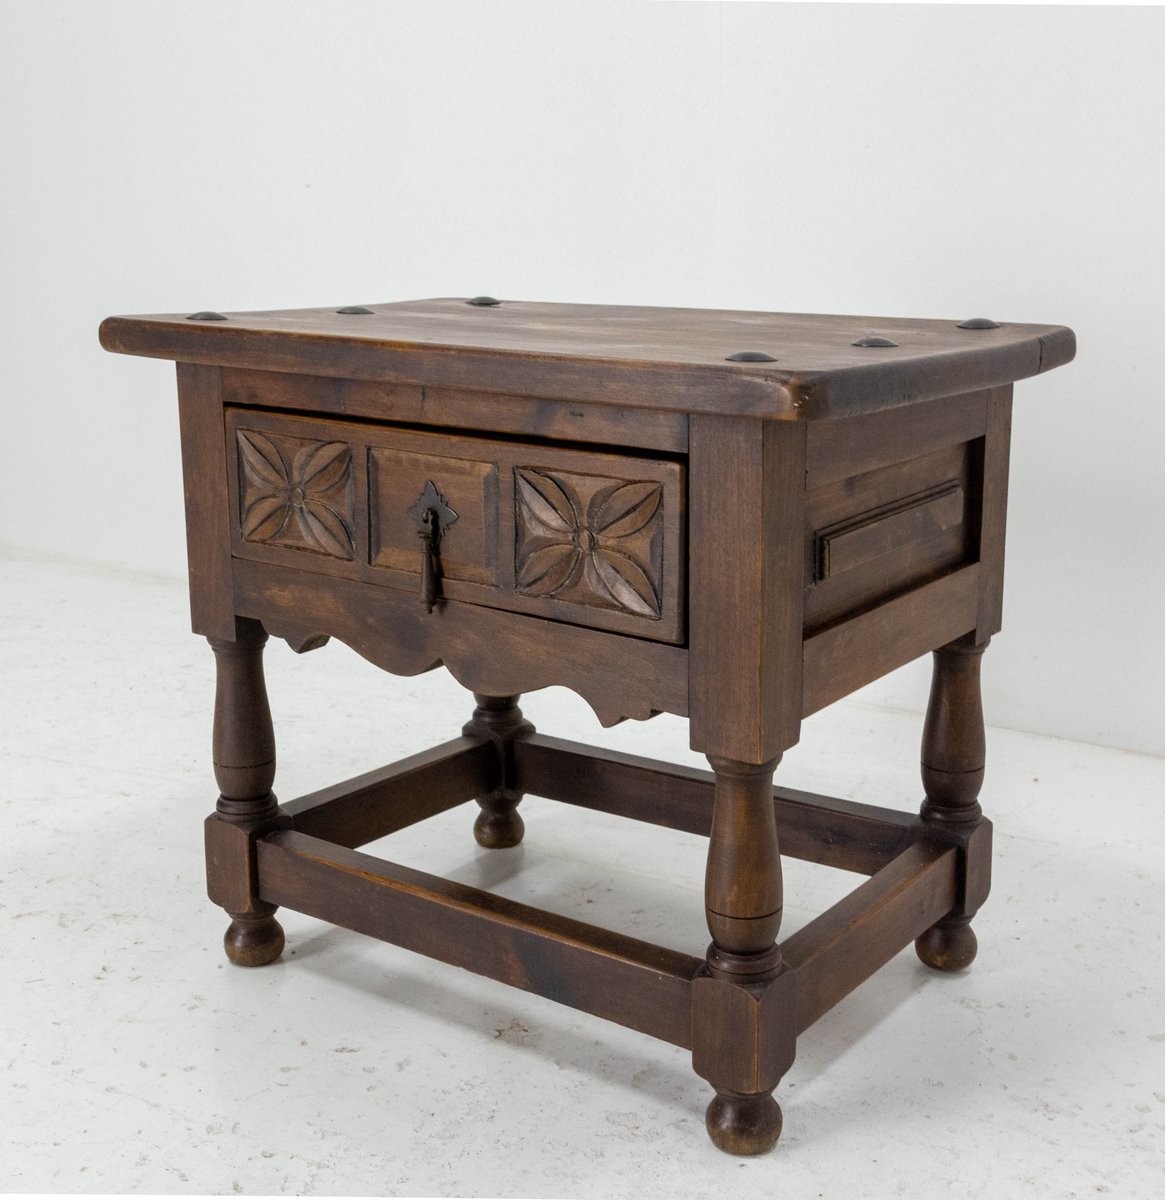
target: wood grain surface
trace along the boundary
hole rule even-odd
[[[111,351],[223,366],[393,382],[417,381],[438,388],[467,388],[639,408],[790,418],[853,414],[1008,383],[1068,362],[1076,352],[1073,332],[1060,326],[1003,323],[996,329],[960,329],[960,317],[943,320],[503,301],[497,307],[477,307],[458,297],[369,305],[368,315],[343,315],[336,308],[230,313],[222,320],[191,320],[187,314],[110,317],[101,326],[101,343]],[[858,347],[852,343],[873,332],[897,343],[887,348]],[[740,351],[762,352],[776,361],[728,362]]]

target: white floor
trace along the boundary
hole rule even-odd
[[[188,630],[182,584],[10,557],[0,560],[0,816],[0,1031],[0,1191],[437,1196],[694,1197],[717,1193],[785,1198],[1165,1196],[1165,803],[1165,761],[994,730],[985,805],[996,822],[996,891],[977,921],[981,958],[963,977],[935,976],[905,951],[811,1030],[780,1090],[786,1130],[774,1154],[737,1161],[714,1150],[701,1127],[709,1092],[682,1051],[526,994],[287,912],[285,959],[258,972],[228,967],[219,946],[225,918],[204,899],[200,823],[215,798],[207,761],[213,656]],[[528,798],[524,847],[488,854],[471,840],[472,809],[459,809],[392,838],[391,857],[692,952],[703,948],[702,841]],[[285,799],[453,736],[469,713],[468,696],[442,674],[393,680],[337,644],[299,659],[278,642],[268,650],[268,676],[281,754],[277,789]],[[844,703],[813,719],[779,773],[786,784],[907,808],[917,804],[917,718]],[[544,731],[690,762],[684,723],[666,718],[603,732],[580,700],[558,689],[526,698],[525,710]],[[786,932],[858,883],[858,877],[788,862]]]

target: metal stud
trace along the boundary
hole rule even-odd
[[[757,351],[740,351],[726,357],[725,361],[736,362],[773,362],[778,361],[774,357],[763,352]]]
[[[341,315],[372,315],[372,310],[361,306],[347,306],[335,311]]]
[[[852,342],[851,345],[855,347],[866,348],[893,348],[899,346],[897,343],[885,337],[874,335],[870,335]]]
[[[499,306],[501,301],[493,297],[486,295],[481,295],[468,299],[466,303],[472,306],[487,307]]]
[[[188,315],[186,319],[190,320],[205,321],[223,321],[227,319],[224,315],[214,311],[204,310]]]
[[[960,322],[957,327],[966,330],[985,330],[996,329],[1000,327],[999,323],[984,317],[977,317]]]

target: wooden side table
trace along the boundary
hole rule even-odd
[[[1001,616],[1011,383],[1070,361],[1075,337],[1065,327],[501,302],[482,297],[315,310],[109,318],[100,331],[106,349],[177,361],[193,628],[210,640],[218,665],[213,744],[219,803],[205,824],[209,894],[232,918],[224,943],[231,962],[254,967],[277,959],[285,941],[274,912],[282,905],[469,969],[691,1049],[694,1069],[714,1087],[706,1124],[716,1145],[740,1155],[767,1151],[780,1136],[781,1112],[771,1093],[793,1060],[797,1035],[911,941],[924,963],[944,971],[966,968],[977,948],[969,922],[989,892],[991,828],[977,801],[985,762],[978,665]],[[707,950],[662,948],[361,853],[358,847],[472,799],[481,806],[473,831],[483,847],[514,846],[524,835],[517,804],[526,792],[707,837]],[[477,698],[461,736],[403,761],[280,806],[272,791],[276,754],[260,656],[269,634],[305,651],[335,636],[387,671],[409,675],[444,664]],[[935,670],[921,746],[925,800],[918,816],[773,787],[773,771],[806,716],[930,650]],[[555,684],[576,690],[606,724],[668,712],[689,717],[691,745],[710,759],[711,774],[538,735],[518,708],[519,693]],[[869,876],[845,899],[781,942],[781,853]]]

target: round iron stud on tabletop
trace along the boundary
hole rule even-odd
[[[850,345],[860,348],[893,348],[898,346],[897,342],[885,337],[872,334],[854,341]]]

